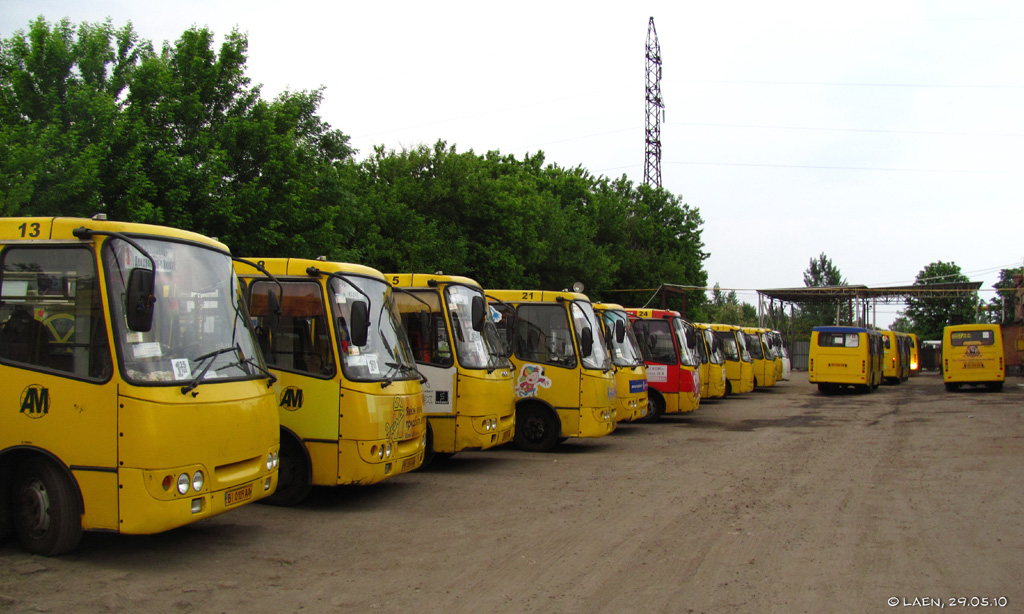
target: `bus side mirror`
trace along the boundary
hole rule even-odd
[[[625,323],[621,320],[617,320],[615,323],[615,339],[618,344],[622,344],[625,338]]]
[[[357,347],[362,347],[366,345],[368,338],[369,321],[368,306],[365,301],[354,301],[351,306],[350,329],[350,335],[351,343]]]
[[[581,336],[582,338],[581,350],[584,357],[590,356],[593,350],[593,346],[594,340],[592,328],[587,327],[583,328]]]
[[[479,296],[473,296],[471,304],[471,322],[473,330],[478,332],[483,330],[485,320],[486,306],[483,297]]]
[[[271,289],[270,289],[267,296],[268,304],[268,321],[270,330],[275,332],[278,330],[282,313],[282,309],[280,300],[276,293]]]
[[[151,330],[152,326],[156,299],[155,294],[155,275],[153,269],[133,268],[129,274],[126,290],[126,297],[125,314],[128,328],[132,331],[141,332],[147,332]]]
[[[695,333],[693,329],[686,329],[685,333],[685,337],[688,347],[696,347],[697,343]]]

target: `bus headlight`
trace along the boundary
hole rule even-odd
[[[187,493],[190,485],[190,478],[187,473],[183,473],[178,476],[177,481],[177,489],[179,493],[183,495]]]
[[[279,454],[277,451],[273,451],[268,454],[266,461],[266,467],[268,471],[270,471],[279,466]]]
[[[197,471],[192,478],[192,487],[195,492],[198,492],[202,490],[204,483],[204,476],[202,471]]]

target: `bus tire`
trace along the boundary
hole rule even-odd
[[[1001,392],[1003,388],[1003,382],[991,382],[986,385],[989,391],[996,392]]]
[[[663,398],[657,393],[653,393],[649,390],[647,403],[648,409],[647,414],[642,418],[635,421],[639,423],[654,423],[658,422],[665,411],[665,403]]]
[[[310,478],[310,465],[303,446],[293,436],[281,431],[280,459],[277,488],[273,494],[260,501],[270,505],[290,507],[298,504],[308,495],[312,486]]]
[[[956,383],[950,382],[946,382],[945,385],[945,390],[948,392],[957,392],[960,386]]]
[[[433,433],[428,419],[427,422],[426,427],[426,438],[423,462],[417,470],[421,470],[427,467],[434,459],[436,454],[433,445]]]
[[[31,459],[22,464],[15,475],[12,502],[14,529],[21,546],[27,551],[44,556],[55,556],[72,551],[80,542],[82,535],[81,515],[77,507],[74,487],[67,478],[53,463],[39,459]]]
[[[513,440],[514,446],[518,449],[526,451],[542,452],[551,450],[556,444],[560,435],[560,426],[552,410],[535,405],[526,405],[516,409],[516,425]]]

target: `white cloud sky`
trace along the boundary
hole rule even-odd
[[[221,38],[235,27],[249,36],[248,74],[269,99],[283,91],[326,87],[320,115],[366,155],[377,145],[392,149],[445,140],[462,151],[499,151],[520,156],[542,150],[547,160],[565,167],[583,166],[594,174],[643,181],[645,48],[648,18],[654,16],[661,49],[666,120],[661,129],[663,185],[703,214],[709,283],[740,289],[799,287],[809,260],[824,251],[852,284],[908,284],[930,261],[954,261],[975,280],[991,286],[1002,267],[1021,266],[1024,180],[1024,4],[1015,1],[871,0],[850,4],[793,1],[709,3],[692,1],[622,3],[340,2],[114,1],[5,0],[0,19],[0,36],[6,38],[41,14],[49,20],[132,22],[140,36],[158,43],[175,40],[190,26],[208,26]],[[897,307],[879,307],[879,324],[888,324]],[[740,292],[740,299],[755,303],[754,292]]]

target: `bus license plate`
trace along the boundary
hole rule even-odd
[[[506,442],[511,438],[512,432],[513,431],[509,430],[502,434],[502,443]]]
[[[402,466],[402,472],[411,471],[416,465],[416,457],[412,457],[404,460]]]
[[[251,499],[252,495],[252,485],[247,485],[247,486],[225,493],[225,505],[226,507]]]

